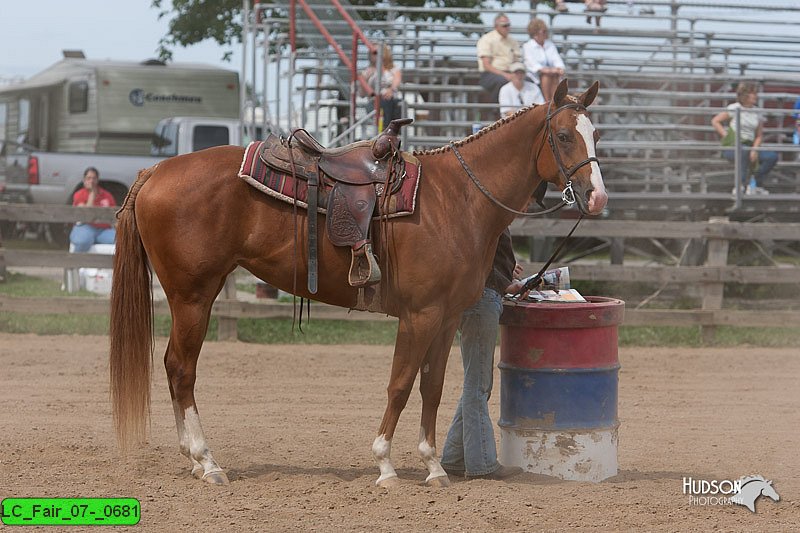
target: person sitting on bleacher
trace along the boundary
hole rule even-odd
[[[510,22],[508,17],[501,13],[496,16],[494,22],[494,29],[481,37],[477,43],[478,64],[480,75],[480,84],[490,95],[490,101],[497,102],[500,88],[513,78],[509,65],[520,60],[521,56],[519,43],[510,36]]]
[[[522,45],[523,62],[527,70],[528,77],[535,83],[539,85],[545,100],[551,100],[564,72],[565,65],[554,43],[548,38],[549,32],[546,23],[540,19],[533,19],[528,23],[527,31],[531,39]]]
[[[533,104],[543,104],[545,100],[538,86],[530,81],[526,80],[526,71],[525,66],[521,63],[517,62],[512,64],[510,68],[513,75],[512,81],[504,85],[500,90],[499,97],[500,110],[501,118],[512,114],[521,108]]]
[[[109,223],[83,223],[79,222],[72,229],[69,238],[74,252],[87,252],[93,244],[115,244],[115,231]],[[104,207],[111,207],[116,206],[116,201],[111,193],[99,186],[99,173],[95,167],[89,167],[84,171],[83,187],[75,192],[73,196],[73,206]]]
[[[778,157],[775,151],[758,151],[754,149],[762,145],[763,133],[763,122],[758,112],[746,110],[756,106],[758,99],[758,87],[755,83],[747,82],[740,82],[737,88],[737,102],[727,106],[727,110],[719,113],[712,118],[711,124],[719,135],[725,148],[722,153],[722,157],[733,162],[735,158],[735,150],[737,131],[739,131],[742,147],[740,165],[741,185],[746,186],[745,193],[750,194],[769,194],[763,186],[766,177],[777,162]],[[748,186],[751,173],[755,181],[754,186]],[[736,119],[737,109],[739,110],[741,126]]]

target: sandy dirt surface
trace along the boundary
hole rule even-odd
[[[169,393],[160,359],[167,341],[158,338],[149,446],[122,458],[115,447],[108,399],[106,337],[8,335],[0,336],[0,497],[136,497],[142,502],[142,522],[134,530],[161,531],[562,531],[566,530],[729,531],[788,531],[800,529],[800,354],[786,348],[682,349],[625,348],[621,350],[619,475],[601,483],[566,482],[535,474],[522,474],[507,482],[455,480],[449,488],[435,489],[422,485],[427,474],[415,451],[420,417],[420,396],[415,392],[401,418],[392,453],[402,484],[389,491],[373,486],[378,473],[369,451],[384,409],[392,347],[346,346],[268,346],[239,343],[206,343],[201,356],[196,390],[202,421],[216,459],[227,469],[232,482],[228,487],[214,487],[191,478],[188,461],[179,453]],[[760,474],[773,481],[781,501],[759,498],[755,515],[742,506],[691,506],[682,491],[682,479],[737,479],[744,474]],[[453,348],[436,432],[441,443],[460,391],[461,358]],[[499,393],[490,400],[494,420],[499,416]]]

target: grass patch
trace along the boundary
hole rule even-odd
[[[290,318],[268,319],[239,319],[238,324],[238,336],[241,341],[262,344],[342,344],[392,345],[396,341],[397,321],[330,320],[314,319],[303,325],[304,332],[293,331]],[[0,316],[0,331],[10,333],[30,333],[44,335],[107,335],[109,317],[104,315],[58,314],[29,314],[2,312]],[[620,346],[671,347],[685,346],[694,347],[703,346],[700,327],[624,326],[619,328],[619,342]],[[800,337],[793,328],[721,327],[717,328],[713,346],[731,346],[748,345],[768,347],[800,347]],[[80,297],[100,297],[85,290],[70,294],[60,290],[60,282],[10,272],[7,281],[0,284],[0,294],[15,297],[32,297],[47,298],[73,296]],[[155,316],[154,335],[165,337],[169,335],[171,321],[169,316]],[[206,340],[217,340],[217,318],[212,318],[206,336]]]
[[[310,323],[304,323],[302,333],[292,329],[292,319],[272,318],[274,319],[239,319],[238,324],[238,332],[239,340],[246,342],[270,344],[345,344],[390,345],[394,344],[397,328],[396,322],[390,321],[320,320],[312,319]]]
[[[636,326],[624,326],[619,328],[619,346],[668,347],[735,346],[748,345],[766,347],[800,347],[800,339],[795,328],[769,328],[718,326],[712,343],[704,344],[702,340],[700,327]]]
[[[9,272],[5,282],[0,284],[0,294],[15,297],[48,297],[52,298],[57,297],[99,297],[99,295],[83,289],[73,293],[69,293],[61,290],[61,282],[55,280],[36,277],[17,273]]]

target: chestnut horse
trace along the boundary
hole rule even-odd
[[[414,214],[389,220],[384,232],[381,291],[384,312],[399,318],[385,412],[371,449],[381,472],[376,484],[387,487],[398,481],[390,456],[392,438],[417,374],[421,373],[422,412],[418,451],[429,472],[426,482],[434,487],[450,485],[436,455],[435,425],[447,360],[462,312],[478,300],[489,271],[499,236],[515,215],[497,204],[523,211],[543,179],[564,189],[570,179],[581,212],[597,215],[608,201],[595,155],[596,133],[585,109],[597,96],[597,82],[578,97],[567,95],[567,81],[563,81],[550,104],[525,108],[465,139],[447,147],[415,153],[423,170]],[[117,242],[111,303],[110,348],[110,385],[116,431],[121,448],[144,442],[149,411],[152,363],[152,315],[149,261],[166,293],[173,321],[164,359],[182,453],[190,459],[194,476],[215,484],[228,484],[227,475],[213,458],[202,429],[194,395],[197,362],[214,302],[229,274],[239,265],[263,280],[289,293],[295,276],[301,281],[307,276],[306,235],[307,211],[297,210],[298,235],[295,254],[293,206],[263,194],[236,176],[244,153],[241,147],[225,146],[171,158],[140,173],[118,214]],[[323,233],[319,241],[321,273],[315,300],[352,309],[357,306],[358,290],[346,283],[351,257],[349,247],[334,247]],[[298,283],[297,296],[311,297],[303,283]],[[468,179],[467,166],[484,190]]]

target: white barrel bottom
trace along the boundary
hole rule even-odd
[[[617,446],[618,440],[618,428],[576,431],[556,430],[513,429],[500,427],[500,462],[504,465],[521,467],[527,472],[547,475],[566,480],[598,482],[618,474]]]

